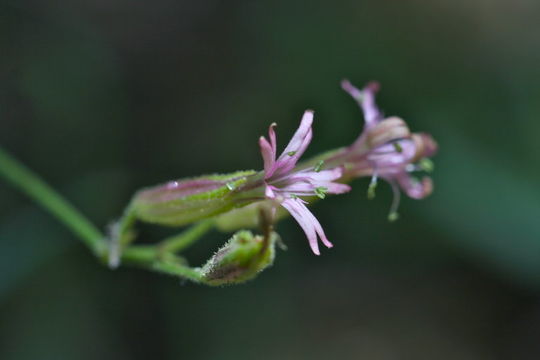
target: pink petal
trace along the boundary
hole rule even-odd
[[[313,252],[318,256],[320,253],[317,241],[317,234],[324,245],[330,248],[334,246],[327,238],[319,222],[304,204],[303,200],[295,199],[286,199],[281,205],[286,208],[297,221],[304,231],[305,232]]]
[[[275,199],[276,197],[274,190],[278,190],[276,188],[270,185],[267,185],[265,189],[265,196],[270,199]]]
[[[298,173],[299,175],[304,174],[308,177],[314,181],[318,181],[322,182],[327,181],[332,181],[338,179],[342,176],[343,172],[343,170],[341,167],[337,167],[329,170],[322,170],[318,172],[314,171],[310,171],[300,172]]]
[[[335,183],[331,182],[333,183],[329,183],[323,186],[327,188],[327,193],[332,194],[342,194],[350,191],[351,187],[350,186],[345,184]]]
[[[306,212],[309,213],[309,211],[302,203],[299,199],[287,199],[281,203],[284,208],[288,210],[290,214],[294,217],[305,233],[308,239],[311,248],[314,254],[320,255],[317,239],[316,231],[313,223],[310,219],[306,217]]]
[[[272,146],[265,138],[261,136],[259,140],[260,151],[263,158],[264,164],[265,178],[269,178],[272,174],[274,169],[275,161],[275,154],[272,150]]]
[[[308,215],[311,217],[315,227],[315,229],[320,238],[324,245],[328,248],[332,248],[333,244],[328,240],[320,224],[313,214],[306,208],[306,211],[308,211]]]
[[[341,85],[342,89],[346,91],[350,95],[359,103],[362,99],[362,92],[346,79],[342,80]]]
[[[316,232],[325,246],[329,248],[333,247],[333,245],[327,238],[319,222],[315,217],[304,204],[305,203],[299,202],[298,206],[303,209],[302,210],[303,214],[307,220],[309,222],[310,222],[315,229]]]
[[[432,157],[438,151],[438,146],[436,142],[431,135],[424,133],[414,133],[411,137],[415,145],[416,155],[415,153],[415,158],[418,159],[425,157]]]
[[[416,199],[421,199],[426,197],[432,193],[433,189],[433,183],[430,177],[426,177],[422,178],[421,182],[417,181],[411,177],[408,173],[404,172],[395,177],[400,186],[405,192],[409,197]]]
[[[363,99],[361,105],[364,115],[365,121],[367,126],[373,125],[382,119],[382,115],[375,102],[375,94],[379,89],[379,84],[375,82],[371,82],[364,87],[363,92]]]
[[[282,153],[276,162],[280,174],[286,173],[295,167],[298,160],[306,150],[312,138],[313,111],[308,110],[305,111],[299,127]]]
[[[299,196],[310,196],[314,195],[314,185],[308,182],[295,182],[293,183],[288,185],[281,188],[281,191],[285,193],[292,194]]]
[[[357,102],[363,110],[366,127],[369,127],[376,124],[378,121],[382,120],[382,115],[375,102],[375,94],[379,89],[379,84],[375,82],[368,83],[362,91],[353,86],[348,80],[343,80],[341,84],[343,89],[351,95]]]
[[[269,128],[269,137],[273,155],[274,159],[276,158],[276,150],[277,144],[275,131],[274,129],[277,125],[276,123],[272,123]]]

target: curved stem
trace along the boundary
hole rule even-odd
[[[0,176],[16,188],[20,190],[54,216],[67,227],[97,256],[102,256],[107,251],[107,247],[104,235],[83,215],[65,199],[41,179],[41,178],[0,148]]]
[[[200,222],[194,225],[185,231],[177,235],[172,236],[163,240],[159,245],[162,251],[167,252],[176,253],[184,249],[192,244],[207,232],[214,227],[215,221],[214,219],[208,219]]]
[[[197,283],[201,282],[205,283],[199,268],[192,268],[172,259],[165,260],[154,262],[151,269],[157,272],[180,277]]]
[[[133,246],[126,248],[122,255],[122,263],[160,273],[178,277],[195,282],[204,282],[200,268],[193,268],[188,266],[184,258],[177,256],[172,253],[163,253],[159,248],[159,246],[151,245],[142,245],[140,246]]]
[[[13,186],[21,191],[55,217],[68,228],[91,250],[94,255],[103,260],[108,257],[108,246],[105,235],[100,231],[83,215],[63,197],[47,184],[36,174],[0,148],[0,176]],[[214,226],[214,220],[207,220],[199,223],[180,235],[169,238],[159,245],[141,246],[128,246],[122,255],[122,260],[129,264],[157,272],[181,277],[196,282],[202,282],[202,277],[199,268],[192,268],[184,264],[181,258],[174,255],[174,253],[190,245]],[[120,230],[127,238],[122,240],[128,245],[130,241],[127,237],[135,219],[129,207],[120,224]]]

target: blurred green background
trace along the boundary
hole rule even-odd
[[[316,109],[315,136],[306,156],[352,142],[361,130],[361,113],[338,84],[346,76],[359,86],[372,79],[382,82],[379,103],[388,115],[401,115],[413,130],[431,132],[440,144],[435,173],[435,194],[424,201],[403,200],[400,221],[390,224],[385,220],[391,197],[388,187],[380,185],[376,200],[366,201],[367,178],[356,182],[352,193],[320,202],[313,209],[336,247],[313,257],[301,229],[289,218],[277,227],[290,250],[279,253],[274,266],[246,285],[223,288],[208,288],[137,270],[121,269],[113,272],[101,267],[77,239],[25,197],[0,181],[0,359],[438,359],[540,359],[540,191],[538,186],[540,146],[540,2],[533,0],[498,0],[216,1],[39,0],[27,1],[1,0],[0,11],[0,144],[54,185],[103,228],[113,221],[136,189],[171,179],[207,173],[262,168],[257,139],[272,121],[279,122],[278,137],[283,147],[306,108]],[[203,262],[227,237],[215,232],[187,253],[195,264]],[[149,239],[157,239],[164,230],[146,227],[141,231]]]

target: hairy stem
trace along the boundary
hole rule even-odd
[[[180,259],[176,261],[170,259],[166,260],[160,260],[156,262],[152,265],[151,269],[157,272],[179,277],[195,282],[202,282],[203,280],[201,272],[199,268],[192,268],[183,264]]]

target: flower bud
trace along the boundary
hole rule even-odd
[[[275,245],[278,234],[271,232],[264,236],[258,235],[254,235],[249,231],[243,230],[236,233],[223,247],[219,249],[205,265],[201,268],[201,281],[206,284],[216,286],[242,283],[251,279],[255,278],[257,274],[272,264],[275,256]]]
[[[254,175],[255,171],[243,171],[225,175],[213,175],[175,181],[142,190],[135,194],[131,204],[131,210],[134,217],[141,221],[170,226],[179,226],[187,224],[222,213],[239,206],[238,201],[235,195],[246,182],[249,176]]]

